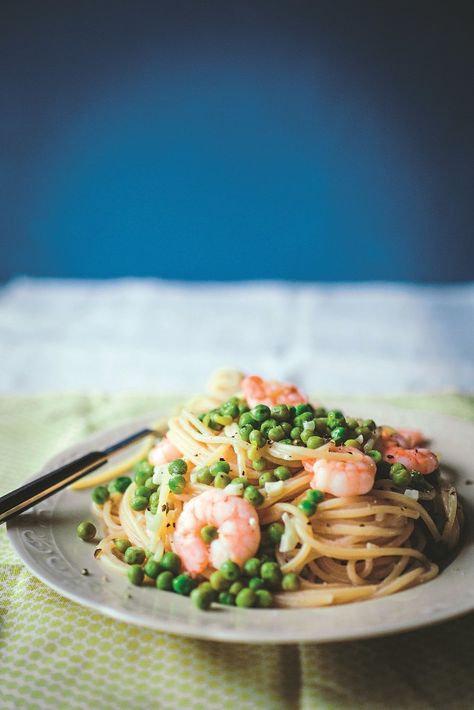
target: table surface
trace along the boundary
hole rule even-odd
[[[309,392],[381,394],[455,390],[465,393],[474,390],[474,284],[425,287],[395,284],[324,284],[312,285],[280,283],[188,284],[153,280],[69,281],[20,278],[0,289],[0,393],[28,393],[63,390],[146,391],[181,393],[202,389],[213,369],[224,365],[296,382]]]

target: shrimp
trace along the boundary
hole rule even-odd
[[[149,463],[155,466],[168,463],[182,456],[181,452],[171,443],[167,437],[165,437],[149,452],[148,457]]]
[[[355,461],[325,460],[321,459],[314,461],[304,460],[303,465],[306,470],[314,474],[310,484],[312,488],[340,497],[363,495],[369,492],[373,487],[376,471],[376,465],[373,459],[367,455],[363,456]],[[360,453],[357,448],[341,446],[331,450],[346,453]]]
[[[217,569],[228,559],[240,565],[255,554],[259,546],[261,537],[258,517],[254,507],[244,499],[237,496],[227,494],[222,490],[215,489],[206,491],[186,502],[177,522],[173,540],[173,546],[188,573],[196,575],[203,572],[210,564]],[[207,546],[201,535],[201,529],[206,526],[214,526],[218,532],[218,537]]]
[[[412,448],[418,446],[426,441],[426,436],[420,431],[407,428],[399,428],[395,430],[390,427],[382,427],[380,436],[382,441],[381,440],[382,447],[395,444],[405,448]]]
[[[258,404],[265,404],[270,407],[280,404],[294,405],[307,402],[308,398],[294,385],[279,382],[275,380],[265,380],[258,376],[253,375],[244,377],[241,383],[242,392],[250,407],[254,407]]]
[[[384,461],[391,464],[398,463],[402,464],[407,468],[418,472],[424,475],[428,475],[434,471],[439,467],[439,462],[435,454],[429,450],[424,448],[405,448],[394,443],[384,446],[383,455]]]

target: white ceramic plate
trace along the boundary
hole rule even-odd
[[[170,633],[229,642],[268,643],[324,642],[354,639],[404,631],[431,624],[466,613],[474,608],[474,540],[472,526],[474,503],[474,469],[474,425],[461,419],[412,410],[403,410],[378,403],[334,401],[330,403],[352,414],[373,418],[381,423],[418,428],[430,435],[432,448],[441,455],[445,470],[452,472],[465,509],[467,524],[462,549],[452,563],[433,581],[388,597],[326,608],[294,610],[248,610],[229,607],[202,612],[194,608],[189,599],[150,588],[132,587],[125,578],[106,569],[93,558],[93,545],[80,542],[74,533],[80,520],[93,518],[90,507],[90,491],[76,492],[66,489],[8,523],[8,534],[16,551],[33,574],[60,594],[76,602],[123,621]],[[54,457],[41,473],[63,464],[95,448],[103,448],[148,423],[149,417],[94,436]],[[81,575],[81,568],[89,569],[89,576]]]

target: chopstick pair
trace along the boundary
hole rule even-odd
[[[143,429],[120,441],[100,451],[93,451],[30,482],[0,497],[0,524],[27,510],[36,504],[64,488],[89,473],[107,463],[110,456],[149,435],[158,435],[158,432],[151,429]]]

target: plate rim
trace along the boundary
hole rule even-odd
[[[380,626],[353,630],[336,626],[332,635],[319,636],[310,632],[306,638],[290,637],[275,633],[261,638],[245,636],[245,629],[200,625],[193,626],[184,619],[175,618],[167,620],[160,617],[157,623],[151,623],[143,610],[130,615],[130,610],[113,607],[99,600],[93,600],[60,585],[45,573],[41,564],[25,556],[25,548],[21,539],[21,516],[7,522],[7,534],[11,545],[29,571],[40,581],[60,595],[86,608],[91,609],[123,623],[147,628],[175,635],[218,642],[260,644],[331,643],[393,635],[419,629],[463,616],[474,610],[474,597],[465,596],[464,604],[457,607],[449,606],[443,609],[435,619],[421,617],[397,623],[396,619],[386,620]],[[133,418],[106,429],[97,431],[50,457],[41,470],[27,480],[33,480],[58,464],[58,458],[75,457],[93,445],[95,441],[118,438],[122,432],[128,432],[157,416],[153,414]],[[437,420],[450,421],[452,425],[461,423],[474,434],[474,422],[465,418],[422,409],[405,407],[390,403],[367,399],[351,402],[350,398],[334,397],[329,400],[334,407],[376,407],[391,412]],[[342,609],[346,607],[363,609],[367,604],[397,598],[411,590],[405,590],[389,597],[317,609],[318,614],[329,609]],[[474,549],[470,527],[466,522],[468,534],[465,543],[469,543],[470,558],[474,567]],[[462,495],[463,502],[474,503],[474,485],[471,497]],[[427,589],[436,579],[411,589]],[[229,612],[247,614],[249,610],[239,610],[232,607]],[[53,496],[49,501],[56,501],[52,506],[53,515],[59,499]],[[284,609],[273,609],[274,613],[287,613]],[[307,613],[307,609],[294,610],[302,614]],[[255,612],[260,610],[250,610],[251,614]]]

